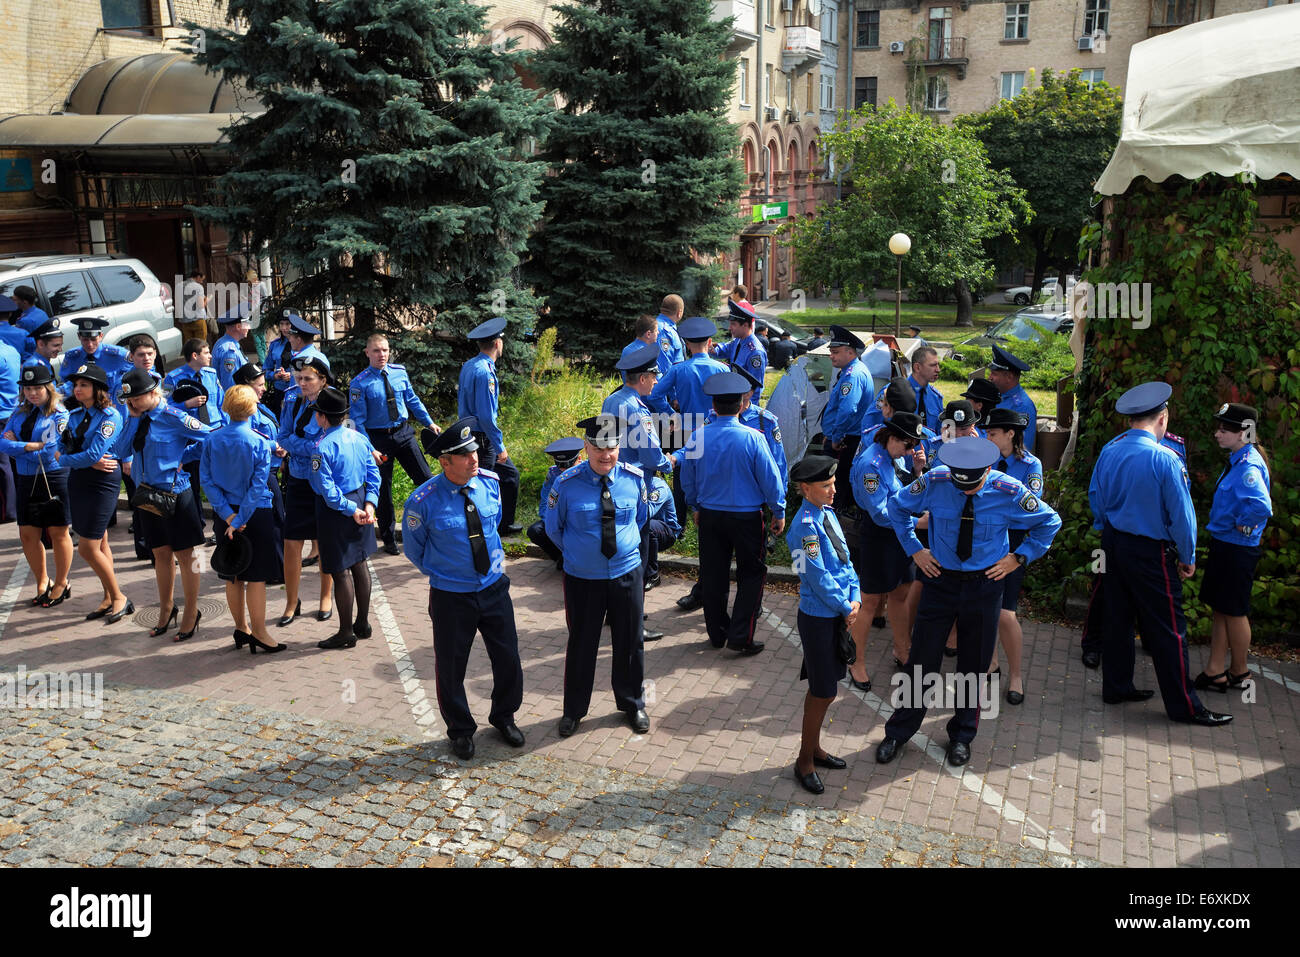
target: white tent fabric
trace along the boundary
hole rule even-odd
[[[1192,180],[1210,172],[1230,177],[1245,172],[1265,181],[1284,173],[1300,179],[1300,4],[1290,4],[1202,21],[1136,44],[1131,52],[1120,142],[1095,188],[1102,195],[1121,195],[1139,175],[1158,183],[1176,174]]]
[[[777,417],[782,433],[782,444],[788,463],[791,467],[802,458],[808,449],[810,440],[820,429],[820,417],[828,397],[826,391],[819,392],[810,380],[804,368],[805,360],[801,357],[793,363],[774,389],[767,402],[766,409]]]

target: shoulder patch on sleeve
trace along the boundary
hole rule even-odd
[[[349,390],[350,400],[354,402],[361,399],[361,389],[354,387]]]
[[[627,463],[619,463],[628,471],[639,478],[644,478],[644,473],[640,467]]]
[[[921,494],[925,489],[927,485],[927,479],[924,475],[917,478],[909,487],[909,491],[913,494]]]
[[[801,544],[806,556],[812,559],[816,559],[819,553],[820,545],[820,538],[816,535],[803,536],[801,540]]]
[[[1026,476],[1024,483],[1034,495],[1041,495],[1044,485],[1044,476],[1040,473],[1031,473]]]
[[[314,455],[311,460],[311,467],[313,471],[319,471],[321,464],[321,459],[319,455]]]
[[[880,486],[880,481],[878,473],[866,473],[863,477],[863,483],[866,490],[869,494],[875,494],[878,490]]]
[[[100,428],[100,434],[106,438],[111,437],[115,431],[115,427],[112,421],[105,421]]]
[[[559,496],[558,488],[553,484],[548,493],[547,500],[547,508],[553,508],[557,505]]]
[[[419,527],[421,523],[421,518],[417,511],[413,510],[408,510],[405,515],[405,523],[408,528],[415,529]]]
[[[851,385],[847,382],[841,386],[840,391],[840,395],[844,396],[848,396],[851,390]]]
[[[1018,505],[1027,512],[1034,512],[1038,510],[1040,506],[1040,500],[1031,492],[1027,490],[1018,501]]]

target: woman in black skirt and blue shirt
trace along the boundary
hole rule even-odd
[[[375,516],[381,480],[373,446],[359,431],[341,426],[349,409],[349,398],[338,389],[327,388],[318,396],[314,408],[321,435],[311,462],[311,486],[315,493],[316,520],[322,573],[332,575],[338,607],[340,624],[339,632],[317,645],[326,649],[354,647],[357,639],[370,637],[372,630],[368,620],[371,584],[366,558],[376,551]]]
[[[1256,565],[1260,557],[1262,535],[1273,512],[1271,500],[1271,479],[1267,459],[1255,440],[1258,423],[1258,410],[1245,404],[1225,403],[1214,416],[1219,423],[1214,436],[1220,447],[1229,453],[1228,463],[1217,483],[1206,528],[1211,538],[1200,595],[1213,611],[1210,653],[1206,671],[1195,679],[1196,689],[1225,692],[1230,688],[1240,688],[1252,677],[1246,662],[1251,640],[1250,601]]]
[[[117,506],[121,479],[120,463],[109,453],[122,428],[122,420],[108,392],[108,374],[96,364],[83,364],[65,378],[75,404],[60,440],[60,464],[69,469],[71,525],[78,536],[77,552],[100,580],[105,595],[97,608],[86,615],[86,620],[104,619],[106,624],[113,624],[134,611],[134,604],[123,593],[116,578],[112,553],[106,531]]]
[[[820,745],[820,730],[828,708],[836,696],[838,683],[845,676],[846,666],[837,653],[837,631],[853,627],[862,607],[859,580],[850,560],[847,543],[835,512],[829,507],[835,496],[836,458],[811,454],[795,465],[789,478],[797,483],[804,501],[789,527],[786,537],[800,581],[798,628],[803,651],[803,676],[809,681],[805,700],[800,752],[794,768],[795,778],[804,789],[816,794],[824,793],[824,786],[815,768],[844,769],[846,762],[825,752]]]
[[[34,606],[53,607],[71,595],[68,579],[73,551],[69,530],[71,515],[69,509],[68,470],[58,465],[58,438],[66,426],[68,414],[61,406],[50,369],[44,363],[23,366],[19,378],[22,400],[15,409],[4,429],[0,450],[14,461],[17,498],[17,519],[23,552],[37,582],[38,594],[29,603]],[[59,521],[44,528],[25,524],[28,501],[43,502],[49,495],[57,496],[64,506]],[[42,531],[48,531],[55,560],[55,574],[53,580],[48,576]]]
[[[277,549],[282,572],[278,579],[269,580],[267,584],[283,584],[283,531],[285,519],[285,507],[277,473],[280,461],[289,453],[278,443],[279,423],[275,415],[263,400],[268,393],[264,371],[257,362],[250,362],[237,369],[233,377],[234,384],[249,386],[257,397],[258,404],[253,415],[249,419],[252,430],[270,440],[273,456],[268,482],[272,498],[272,508],[277,530]]]
[[[284,574],[286,601],[284,614],[278,621],[278,626],[287,626],[301,614],[299,594],[303,566],[302,552],[305,541],[319,539],[316,523],[315,497],[310,484],[311,461],[321,430],[316,420],[313,403],[332,379],[327,363],[318,356],[294,359],[297,384],[286,391],[281,410],[278,443],[288,451],[288,478],[284,486],[285,521],[284,526]],[[332,583],[330,576],[322,570],[318,620],[328,620],[332,612]]]

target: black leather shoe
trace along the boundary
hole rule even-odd
[[[1214,712],[1203,708],[1191,716],[1190,723],[1211,727],[1225,725],[1233,720],[1233,716],[1230,714]]]
[[[647,577],[644,581],[644,590],[647,591],[659,586],[661,582],[661,577],[657,574],[652,577]]]
[[[121,620],[125,615],[131,615],[135,613],[135,607],[133,601],[129,599],[120,611],[116,612],[110,612],[106,615],[104,620],[105,624],[114,624]]]
[[[333,616],[333,607],[328,611],[322,612],[318,610],[316,614],[317,620],[322,622],[330,620]]]
[[[561,737],[567,737],[572,735],[576,731],[580,719],[575,718],[565,715],[560,720],[558,726],[558,732]]]
[[[1024,693],[1008,690],[1005,697],[1008,704],[1013,705],[1021,705],[1024,700]]]
[[[451,738],[451,744],[452,750],[455,755],[463,760],[467,760],[473,757],[475,753],[475,747],[472,735],[467,737]]]
[[[1135,689],[1135,690],[1117,695],[1107,695],[1103,694],[1103,701],[1107,704],[1114,704],[1145,701],[1153,697],[1154,691],[1150,689]]]
[[[383,543],[382,550],[387,554],[396,556],[401,554],[401,550],[395,541],[388,540]]]
[[[877,763],[885,764],[891,762],[895,758],[903,743],[897,739],[886,737],[877,748],[876,753],[876,759]]]
[[[100,609],[96,609],[89,613],[87,613],[84,620],[88,621],[101,619],[110,613],[111,609],[111,602],[110,605]]]
[[[850,683],[853,688],[864,693],[870,692],[872,687],[870,679],[865,682],[859,682],[850,675],[849,676]]]
[[[321,649],[331,650],[336,649],[346,649],[355,647],[357,639],[352,635],[343,636],[340,632],[328,638],[317,643],[317,647]]]
[[[634,711],[630,710],[626,712],[629,725],[634,732],[640,734],[647,733],[650,729],[650,721],[647,712],[643,709],[638,709]]]
[[[967,763],[970,759],[970,750],[969,745],[963,742],[951,742],[947,754],[947,761],[950,766],[961,766]]]
[[[841,770],[847,768],[847,762],[840,758],[829,754],[824,757],[820,757],[814,756],[813,762],[815,766],[835,770]]]
[[[1083,652],[1081,660],[1085,667],[1092,669],[1100,668],[1101,660],[1101,653],[1092,650]]]
[[[703,607],[702,597],[697,597],[695,593],[691,592],[677,600],[676,604],[678,608],[684,611],[693,611]]]
[[[302,560],[302,566],[305,568],[315,566],[319,561],[319,555],[315,556],[311,556],[307,557]]]
[[[369,639],[373,633],[373,626],[368,623],[364,625],[354,624],[353,629],[353,634],[356,639]]]
[[[643,629],[643,641],[656,641],[665,637],[665,633],[647,628]]]
[[[756,655],[763,651],[765,647],[765,643],[759,642],[752,642],[750,645],[739,648],[729,648],[742,656],[751,656]]]
[[[283,616],[277,620],[277,627],[284,627],[289,625],[301,615],[301,601],[299,600],[292,615]]]
[[[517,536],[521,534],[524,530],[522,526],[518,524],[501,525],[498,530],[500,537]]]
[[[872,620],[872,626],[876,628],[883,628],[887,626],[887,619],[883,616],[875,616]]]
[[[806,775],[802,774],[799,770],[797,764],[794,768],[794,775],[796,780],[805,790],[818,795],[823,794],[825,789],[823,783],[818,774],[814,771]]]
[[[950,648],[945,645],[943,652],[944,656],[949,658],[957,656],[958,652],[957,648]]]
[[[525,737],[515,723],[512,721],[507,723],[493,723],[493,726],[498,732],[506,743],[512,747],[518,748],[524,746],[525,742]]]

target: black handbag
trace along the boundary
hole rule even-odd
[[[847,625],[842,618],[837,618],[836,622],[834,639],[836,653],[839,660],[846,665],[853,665],[856,661],[856,647]],[[859,614],[863,613],[860,609]]]
[[[37,502],[31,498],[26,502],[21,524],[39,528],[59,527],[67,524],[65,504],[61,498],[53,494],[50,488],[42,457],[41,462],[41,476],[45,483],[46,499]],[[36,487],[33,483],[33,493]]]
[[[134,509],[148,512],[164,519],[174,518],[178,495],[171,490],[163,490],[144,484],[138,484],[129,504]],[[172,485],[173,489],[176,479],[174,475]]]

